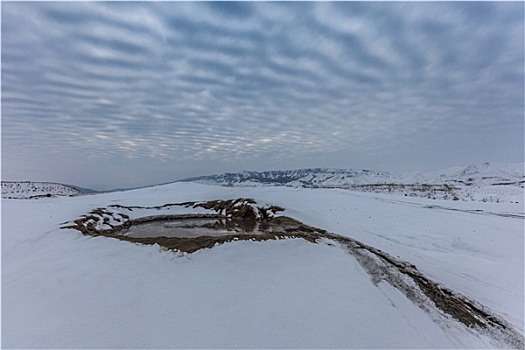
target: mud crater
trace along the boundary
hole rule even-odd
[[[505,320],[491,313],[478,303],[435,283],[418,270],[416,266],[395,258],[387,253],[348,237],[335,234],[305,224],[287,216],[275,216],[285,209],[277,206],[258,207],[253,199],[240,198],[233,200],[220,200],[204,202],[187,202],[151,207],[112,205],[108,209],[98,208],[74,221],[73,225],[67,223],[61,228],[74,228],[88,236],[102,236],[147,245],[157,244],[166,249],[190,253],[224,243],[242,240],[259,241],[298,238],[314,243],[324,240],[335,242],[355,258],[369,275],[374,284],[384,281],[392,285],[423,310],[432,315],[435,322],[446,324],[446,317],[450,316],[469,327],[483,332],[495,340],[497,346],[516,348],[524,348],[524,337],[520,332],[512,328]],[[146,209],[162,211],[182,207],[193,209],[203,208],[215,214],[201,214],[156,215],[131,219],[127,212]],[[432,310],[439,310],[437,315]]]
[[[165,237],[194,238],[202,236],[223,236],[231,234],[262,234],[266,232],[283,232],[284,228],[279,226],[278,221],[274,222],[261,222],[257,220],[240,220],[233,218],[212,218],[198,216],[194,217],[182,217],[184,218],[173,217],[170,219],[163,219],[133,224],[117,233],[121,235],[140,238],[145,237]]]
[[[104,236],[142,244],[157,244],[167,249],[191,253],[201,249],[210,248],[216,245],[232,241],[243,240],[262,241],[289,238],[301,238],[314,243],[326,231],[310,228],[298,221],[285,216],[275,216],[285,209],[278,206],[256,206],[254,199],[244,198],[231,200],[219,200],[203,202],[187,202],[148,207],[113,205],[107,208],[98,208],[93,210],[88,214],[74,221],[74,225],[66,225],[62,228],[74,228],[89,236]],[[139,210],[156,211],[168,211],[174,208],[205,209],[208,214],[184,214],[152,215],[134,219],[130,218],[131,212]]]

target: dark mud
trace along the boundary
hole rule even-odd
[[[170,216],[172,217],[152,217],[140,222],[132,221],[131,225],[121,230],[113,230],[109,232],[101,232],[99,235],[136,243],[151,245],[156,244],[167,249],[191,253],[225,243],[235,241],[263,241],[290,238],[300,238],[314,243],[320,236],[314,233],[300,231],[302,224],[290,218],[284,217],[277,217],[270,220],[234,220],[224,217],[216,217],[212,218],[200,216],[185,217]],[[149,228],[153,228],[153,232],[144,232]],[[158,226],[162,227],[160,231]]]
[[[172,206],[200,207],[214,211],[218,214],[194,215],[159,215],[130,220],[128,215],[119,213],[120,218],[109,210],[99,208],[63,228],[74,228],[89,236],[103,236],[139,244],[152,245],[157,244],[166,249],[191,253],[218,245],[234,241],[261,241],[296,238],[315,243],[324,239],[336,242],[355,258],[370,276],[372,281],[376,285],[384,281],[398,289],[409,299],[430,315],[434,321],[446,328],[446,321],[435,312],[436,308],[444,315],[450,316],[470,328],[479,330],[495,339],[497,347],[523,348],[525,343],[523,335],[514,329],[504,320],[492,314],[481,305],[432,281],[418,270],[416,266],[395,258],[385,252],[348,237],[335,234],[302,223],[290,217],[273,215],[285,209],[276,206],[268,207],[257,207],[252,199],[241,199],[222,201],[176,203],[157,207],[148,207],[148,209],[159,209]],[[112,217],[118,225],[109,225],[111,229],[97,230],[97,222],[109,222]],[[144,207],[112,206],[124,210],[144,209]]]

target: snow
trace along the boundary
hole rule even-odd
[[[468,201],[499,202],[523,202],[524,190],[524,163],[484,163],[465,166],[460,166],[429,172],[416,172],[394,173],[368,170],[346,169],[326,169],[322,168],[308,169],[264,171],[265,172],[245,171],[238,173],[229,173],[182,180],[196,182],[204,184],[250,187],[267,186],[283,186],[303,188],[345,188],[355,191],[385,193],[394,193],[414,197],[424,197],[436,199],[444,199]]]
[[[85,196],[2,201],[2,348],[359,348],[470,348],[501,347],[499,343],[451,319],[442,324],[409,300],[399,291],[384,281],[376,285],[357,260],[336,244],[326,241],[315,244],[296,239],[259,242],[237,241],[188,254],[166,251],[157,246],[143,246],[104,237],[87,237],[72,229],[60,229],[61,224],[87,214],[94,209],[117,204],[127,206],[157,206],[170,203],[251,197],[261,204],[274,204],[287,208],[283,214],[328,231],[354,238],[414,264],[431,279],[480,303],[523,333],[523,214],[523,204],[443,201],[383,194],[353,192],[340,189],[307,189],[280,187],[235,188],[188,183],[175,183],[136,190]],[[187,209],[172,206],[159,212],[182,213]],[[151,214],[151,210],[132,210],[133,218]]]
[[[466,182],[475,183],[479,185],[486,184],[491,184],[499,182],[514,182],[524,180],[524,163],[488,163],[474,164],[463,166],[457,166],[437,171],[427,172],[411,172],[398,175],[401,180],[406,183],[424,182],[431,183],[454,182]]]
[[[80,194],[81,192],[75,188],[63,184],[44,182],[36,182],[24,181],[20,182],[16,181],[1,181],[2,193],[2,198],[16,199],[29,198],[35,198],[54,195],[55,196],[71,196]]]
[[[438,205],[463,210],[483,210],[487,213],[519,213],[523,216],[523,204],[440,201],[391,195],[353,192],[342,190],[313,190],[267,189],[266,194],[285,207],[294,209],[283,213],[311,225],[354,238],[413,264],[436,281],[474,298],[504,315],[519,329],[523,329],[523,310],[524,220],[494,215],[429,208],[425,207]],[[295,198],[294,192],[300,194],[301,201]]]

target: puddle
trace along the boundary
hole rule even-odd
[[[138,238],[153,237],[165,237],[194,238],[202,236],[208,236],[217,237],[234,234],[261,234],[265,232],[272,232],[277,228],[272,225],[263,225],[257,221],[253,220],[214,219],[207,218],[175,218],[171,220],[161,220],[134,224],[120,231],[115,232],[119,235]]]

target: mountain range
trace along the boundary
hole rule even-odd
[[[259,186],[282,186],[302,188],[343,188],[360,191],[372,192],[395,193],[421,197],[448,199],[460,198],[487,201],[519,201],[523,197],[524,179],[524,163],[483,163],[466,166],[459,166],[432,172],[416,172],[394,173],[363,169],[346,169],[310,168],[293,170],[247,171],[195,177],[176,181],[174,182],[193,182],[212,185],[250,187]],[[15,181],[2,181],[2,198],[37,198],[55,196],[75,196],[96,192],[92,190],[64,184],[45,182]],[[127,189],[120,189],[108,192],[123,191]]]
[[[355,185],[376,184],[429,184],[440,185],[444,184],[457,185],[519,185],[524,183],[524,163],[501,164],[491,163],[484,163],[467,166],[459,166],[432,172],[418,172],[394,173],[362,169],[358,170],[352,169],[306,168],[308,169],[263,171],[245,171],[237,173],[228,173],[197,177],[180,180],[180,182],[195,182],[207,184],[215,184],[232,186],[281,185],[295,187],[343,187]]]

